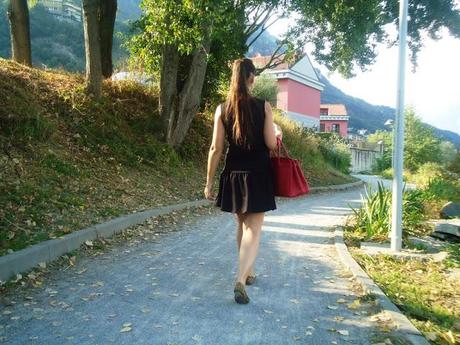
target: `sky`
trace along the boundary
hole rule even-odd
[[[415,72],[412,71],[412,65],[407,59],[406,66],[405,105],[414,107],[417,114],[425,122],[439,128],[449,130],[460,135],[460,89],[458,85],[460,80],[460,39],[456,39],[449,35],[446,30],[440,40],[436,41],[429,39],[424,39],[425,46],[418,54],[418,66]],[[396,107],[398,52],[397,46],[391,48],[381,45],[378,49],[378,55],[375,63],[365,72],[358,71],[355,77],[346,80],[337,73],[329,73],[326,69],[315,62],[314,63],[329,80],[334,85],[349,95],[363,99],[372,104]],[[288,23],[281,22],[269,29],[270,33],[278,36],[282,34]]]

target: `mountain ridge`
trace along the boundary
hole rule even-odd
[[[395,120],[395,108],[382,105],[374,105],[360,98],[354,97],[347,94],[332,84],[321,72],[317,70],[320,81],[326,86],[321,94],[321,103],[341,103],[345,105],[349,116],[350,116],[349,127],[352,127],[355,131],[359,129],[366,129],[372,133],[378,130],[389,130],[390,128],[384,124],[388,119]],[[432,129],[438,138],[452,142],[460,150],[460,135],[452,131],[440,129],[424,122],[424,125]]]

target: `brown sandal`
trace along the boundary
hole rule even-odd
[[[249,275],[246,280],[246,285],[251,285],[255,283],[256,279],[256,275],[250,276],[252,275]]]
[[[234,297],[235,301],[239,304],[245,304],[249,303],[249,298],[245,290],[245,288],[243,284],[239,282],[238,281],[235,285],[234,290]]]

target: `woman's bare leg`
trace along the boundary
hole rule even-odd
[[[249,275],[257,257],[261,233],[261,230],[264,218],[264,213],[249,213],[244,215],[243,220],[243,233],[242,235],[239,253],[239,262],[240,260],[239,271],[237,281],[245,285],[248,274]]]
[[[237,226],[237,230],[236,237],[238,253],[240,253],[241,242],[243,234],[243,225],[245,214],[236,214]],[[251,276],[255,276],[254,265],[254,263],[251,267],[249,274]]]

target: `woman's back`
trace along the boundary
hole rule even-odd
[[[222,120],[225,130],[227,140],[229,144],[226,161],[225,171],[244,171],[263,172],[269,170],[269,151],[265,143],[264,136],[265,108],[265,101],[257,98],[251,97],[249,103],[250,114],[247,114],[249,121],[247,141],[247,146],[236,142],[233,131],[234,117],[232,113],[226,114],[226,102],[221,107],[223,113]]]

